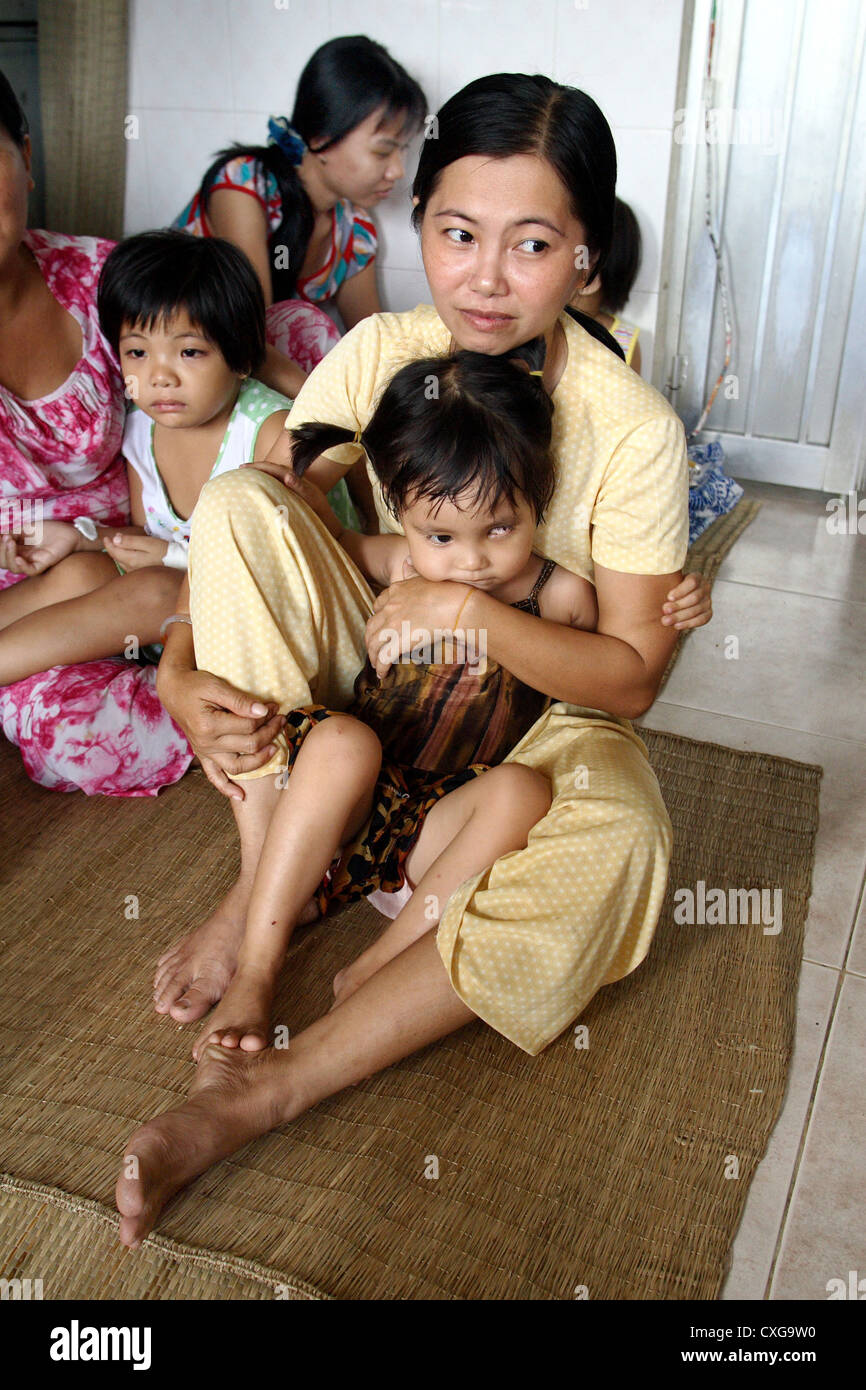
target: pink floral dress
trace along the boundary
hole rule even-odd
[[[22,401],[0,384],[0,527],[28,529],[42,519],[69,520],[83,514],[107,524],[129,524],[129,496],[121,446],[125,414],[124,392],[118,365],[98,326],[96,291],[101,268],[113,242],[44,231],[28,231],[24,239],[55,298],[78,323],[82,333],[82,355],[70,377],[57,390],[38,400]],[[162,706],[155,691],[155,670],[119,657],[52,669],[0,689],[0,727],[7,738],[19,746],[27,774],[41,785],[61,790],[131,796],[156,795],[160,787],[179,780],[194,756],[184,735]],[[23,579],[0,568],[0,591]]]

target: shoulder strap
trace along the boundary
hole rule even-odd
[[[529,612],[534,616],[539,616],[539,610],[538,597],[556,567],[556,562],[545,558],[540,572],[529,594],[525,599],[516,602],[510,606]]]

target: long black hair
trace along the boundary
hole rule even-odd
[[[612,245],[604,266],[602,281],[602,308],[614,314],[620,313],[625,307],[640,269],[642,254],[642,239],[637,218],[629,205],[617,197],[615,204]]]
[[[300,75],[290,125],[317,154],[339,142],[382,105],[386,119],[405,111],[407,129],[414,131],[422,126],[428,105],[421,87],[391,56],[382,45],[362,35],[334,38],[315,51]],[[253,157],[260,168],[275,175],[281,200],[282,222],[269,237],[269,248],[284,247],[287,265],[276,266],[274,253],[270,256],[273,299],[292,298],[314,224],[313,208],[291,161],[277,145],[264,146],[235,144],[219,152],[200,184],[199,197],[206,210],[210,190],[227,161],[241,156]]]
[[[535,154],[550,162],[570,196],[573,212],[583,225],[587,239],[590,278],[602,268],[611,243],[616,175],[616,150],[610,128],[598,105],[585,93],[541,75],[502,73],[479,78],[461,89],[442,106],[430,128],[437,137],[424,140],[412,191],[419,201],[411,217],[417,230],[443,169],[460,158],[477,154],[497,158],[523,154]]]
[[[539,376],[545,354],[545,339],[539,337],[507,354],[495,355],[467,351],[416,360],[400,369],[387,385],[367,426],[360,433],[360,442],[367,453],[389,509],[398,517],[407,504],[423,498],[435,503],[469,493],[475,506],[493,508],[503,495],[513,504],[518,496],[526,499],[540,523],[555,488],[555,466],[551,449],[553,403]],[[310,423],[293,429],[293,470],[300,476],[326,449],[356,440],[351,430],[327,424]]]
[[[265,357],[265,304],[260,282],[247,256],[226,239],[193,237],[179,230],[160,230],[138,234],[121,241],[107,257],[100,276],[97,303],[101,329],[116,355],[124,323],[149,330],[181,309],[221,353],[230,370],[244,375],[254,374]]]
[[[19,149],[23,148],[25,138],[29,131],[27,118],[16,95],[4,73],[0,69],[0,125]]]

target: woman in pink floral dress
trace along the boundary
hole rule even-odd
[[[120,453],[125,411],[124,391],[118,365],[100,331],[96,311],[96,288],[101,267],[113,244],[107,240],[26,229],[31,153],[25,117],[4,75],[0,71],[0,591],[18,583],[33,571],[21,557],[21,544],[36,542],[41,521],[86,518],[111,525],[129,523],[129,502],[125,468]],[[155,688],[155,670],[120,657],[49,670],[0,689],[0,729],[20,750],[28,775],[46,787],[121,795],[150,795],[183,776],[193,757],[188,742],[160,704]]]

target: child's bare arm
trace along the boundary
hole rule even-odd
[[[589,581],[558,565],[541,591],[539,604],[541,617],[572,627],[595,631],[598,619],[598,608],[595,588]]]

